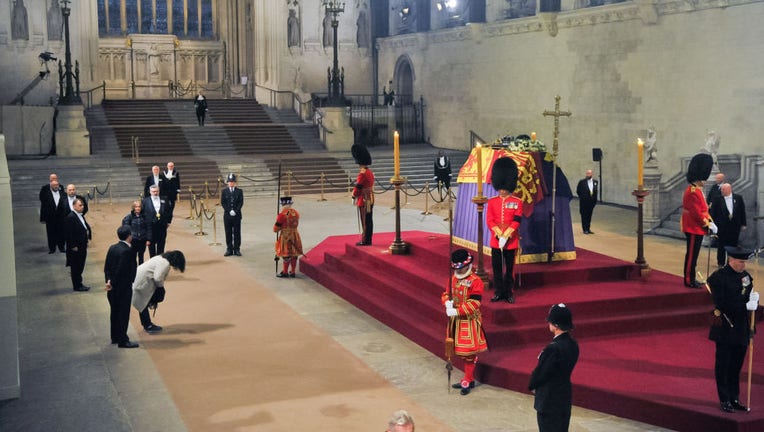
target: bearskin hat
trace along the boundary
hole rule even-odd
[[[472,263],[473,258],[471,254],[469,254],[467,250],[463,249],[456,249],[451,255],[451,267],[454,269],[459,269],[463,268]]]
[[[711,155],[706,153],[698,153],[690,161],[686,178],[689,183],[693,183],[699,180],[707,180],[711,173],[713,166],[713,159]]]
[[[495,190],[505,189],[512,192],[516,189],[518,176],[518,169],[514,160],[509,157],[503,157],[496,160],[493,165],[491,176],[491,183]]]
[[[367,166],[372,164],[372,160],[371,156],[366,147],[356,144],[351,147],[351,153],[357,165],[363,165]]]

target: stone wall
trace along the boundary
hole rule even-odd
[[[392,37],[380,40],[379,87],[402,59],[411,63],[414,74],[414,98],[423,95],[427,103],[426,134],[436,146],[459,149],[467,148],[470,129],[489,140],[501,135],[537,132],[540,140],[552,145],[553,120],[540,115],[545,110],[554,108],[554,95],[562,96],[561,109],[573,111],[573,117],[560,119],[560,164],[571,180],[579,177],[587,167],[599,168],[592,160],[592,147],[603,148],[603,200],[626,205],[636,205],[630,193],[636,186],[637,156],[636,137],[646,137],[646,128],[653,126],[657,134],[659,168],[665,177],[675,174],[678,160],[696,153],[704,145],[707,131],[714,130],[722,137],[720,153],[758,154],[764,127],[758,120],[764,113],[764,95],[760,74],[764,67],[764,57],[760,56],[764,34],[764,3],[759,1],[719,3],[707,1],[691,2],[641,0],[559,13],[554,16],[537,16]]]

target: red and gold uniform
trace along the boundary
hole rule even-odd
[[[278,257],[282,258],[283,262],[283,270],[281,274],[282,278],[287,275],[291,277],[295,274],[298,257],[303,254],[302,244],[300,235],[297,229],[299,224],[300,214],[290,206],[285,206],[278,215],[274,226],[273,231],[278,233],[278,237],[275,243],[275,252]],[[291,272],[288,270],[291,265]]]
[[[447,332],[447,337],[454,337],[454,353],[464,359],[464,377],[459,385],[462,389],[462,394],[468,394],[470,388],[474,387],[474,372],[477,360],[477,354],[486,351],[488,348],[482,324],[482,316],[480,310],[484,285],[481,279],[470,271],[468,275],[460,279],[456,274],[451,276],[451,299],[457,314],[451,318]],[[448,307],[449,294],[448,289],[442,294],[441,302]]]
[[[504,191],[500,191],[500,195],[494,197],[488,200],[486,206],[486,224],[492,235],[490,241],[492,252],[492,266],[495,295],[492,301],[505,300],[514,304],[513,288],[514,284],[514,267],[515,255],[519,245],[519,227],[523,214],[523,204],[522,200]],[[500,242],[501,238],[507,239],[502,248]]]
[[[371,245],[373,230],[373,216],[374,194],[373,190],[375,181],[374,173],[371,169],[365,166],[361,166],[352,194],[359,212],[359,216],[362,226],[362,238],[358,245]]]
[[[702,186],[695,184],[689,184],[684,192],[682,204],[683,209],[680,223],[681,229],[685,234],[686,238],[686,251],[684,265],[684,284],[689,287],[694,287],[697,285],[696,278],[696,266],[702,243],[703,238],[708,232],[708,228],[712,220],[709,214],[708,206],[704,196]]]

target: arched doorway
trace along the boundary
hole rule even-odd
[[[394,72],[396,99],[396,104],[403,106],[414,104],[413,103],[414,72],[409,57],[404,55],[398,59]]]

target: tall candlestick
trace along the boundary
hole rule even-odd
[[[483,192],[483,182],[482,159],[482,146],[479,142],[476,146],[477,170],[477,196],[482,198]]]
[[[400,156],[399,139],[399,135],[398,131],[394,131],[394,175],[396,178],[400,176]]]
[[[644,143],[639,137],[637,142],[638,148],[638,189],[642,189],[644,184],[643,180],[644,164],[644,158],[643,154],[644,150]]]

